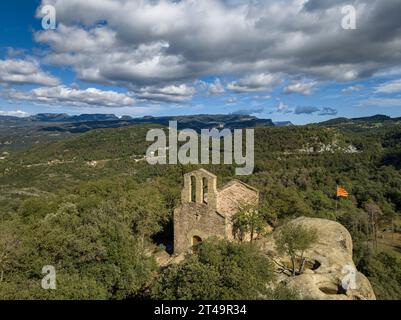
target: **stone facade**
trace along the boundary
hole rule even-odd
[[[174,253],[179,254],[191,250],[194,244],[204,240],[209,237],[214,236],[224,239],[233,240],[234,238],[232,224],[232,218],[241,204],[250,203],[257,203],[259,200],[259,194],[257,190],[246,184],[237,180],[233,180],[221,188],[217,190],[217,177],[204,169],[201,169],[184,175],[184,185],[181,197],[181,206],[175,209],[174,214]]]

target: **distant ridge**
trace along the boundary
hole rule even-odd
[[[377,115],[372,116],[355,118],[347,118],[343,117],[327,120],[329,121],[320,122],[319,125],[326,126],[331,126],[352,125],[368,125],[381,124],[379,123],[386,124],[395,124],[401,121],[401,117],[395,118],[391,118],[390,116],[377,114],[379,115]]]
[[[353,118],[352,120],[357,121],[384,121],[393,120],[397,120],[397,118],[391,118],[390,116],[384,115],[378,115],[380,114],[368,117]]]
[[[43,113],[28,117],[32,121],[51,122],[74,122],[97,121],[110,121],[119,120],[119,118],[113,114],[87,114],[75,115],[71,116],[67,114],[63,113],[63,114]]]
[[[113,114],[92,114],[70,115],[63,113],[41,113],[27,117],[23,117],[0,115],[0,123],[6,123],[21,124],[28,123],[46,126],[45,130],[77,132],[83,132],[99,128],[112,128],[137,124],[158,124],[166,126],[172,121],[177,121],[179,129],[188,128],[198,130],[204,128],[225,128],[236,129],[263,126],[275,126],[279,127],[288,126],[296,126],[290,121],[280,121],[274,122],[270,119],[261,119],[251,115],[235,114],[206,114],[175,116],[144,116],[137,119],[127,115],[119,117]],[[401,123],[401,117],[391,118],[390,116],[378,114],[373,116],[354,118],[341,117],[328,120],[316,124],[322,126],[341,126],[385,124],[396,124]]]
[[[11,122],[23,125],[29,123],[33,124],[38,123],[44,131],[64,132],[79,133],[101,128],[115,128],[138,124],[156,124],[168,126],[170,121],[178,121],[178,129],[183,129],[187,128],[196,130],[217,128],[220,129],[238,129],[265,126],[274,126],[272,119],[260,119],[254,116],[246,115],[212,115],[206,114],[182,116],[167,116],[161,117],[145,116],[141,118],[133,118],[129,116],[118,117],[113,114],[89,114],[75,115],[71,116],[63,113],[58,114],[48,113],[39,114],[23,118],[19,118],[15,117],[11,118],[0,117],[0,122]]]
[[[282,121],[278,122],[274,122],[274,125],[278,127],[287,126],[293,126],[294,124],[290,121]]]

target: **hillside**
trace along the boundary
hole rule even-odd
[[[27,149],[35,145],[49,142],[62,140],[68,137],[98,129],[120,128],[138,125],[156,124],[163,126],[168,126],[170,121],[178,121],[178,125],[179,129],[189,128],[199,132],[203,128],[207,129],[218,128],[239,129],[243,128],[274,125],[270,119],[259,119],[253,116],[239,115],[203,115],[160,117],[151,117],[133,118],[126,116],[119,118],[112,114],[84,114],[76,116],[72,116],[65,114],[39,114],[24,118],[5,116],[0,116],[0,157],[2,152],[12,152]]]
[[[55,259],[62,270],[75,273],[86,283],[100,289],[87,296],[80,288],[69,288],[71,297],[110,297],[125,296],[119,284],[103,280],[101,268],[110,268],[118,281],[124,281],[119,270],[124,270],[128,260],[140,270],[150,270],[151,261],[141,256],[115,256],[110,253],[115,243],[108,240],[118,236],[111,230],[121,230],[121,245],[140,249],[135,239],[142,239],[150,248],[157,244],[170,245],[172,212],[180,198],[182,175],[198,167],[177,165],[152,166],[134,156],[143,155],[148,145],[145,141],[146,130],[156,125],[135,125],[121,128],[99,129],[71,136],[60,141],[37,145],[27,150],[16,151],[0,162],[0,218],[2,222],[2,235],[20,235],[21,242],[33,244],[16,251],[7,268],[6,279],[14,279],[18,289],[28,286],[23,275],[33,266],[27,262],[33,260],[39,265],[44,261]],[[312,126],[262,127],[255,129],[255,170],[253,175],[240,178],[259,190],[264,221],[275,228],[288,220],[302,216],[322,218],[338,221],[348,228],[354,240],[354,260],[357,267],[369,278],[379,299],[400,297],[399,276],[392,268],[401,265],[399,243],[387,241],[391,232],[401,230],[401,177],[399,158],[401,127],[396,125],[381,128],[381,134],[371,134],[369,130],[353,131],[313,124]],[[373,249],[373,236],[370,230],[370,210],[380,212],[380,232],[386,236],[386,246],[379,240],[380,251]],[[203,167],[220,177],[219,183],[223,184],[237,177],[234,174],[235,165],[208,165]],[[335,197],[336,185],[344,186],[352,196],[340,200]],[[134,296],[142,295],[142,284],[132,282],[129,293]],[[125,222],[128,216],[132,221],[129,225],[133,233],[128,236]],[[45,230],[49,218],[55,231]],[[32,289],[19,294],[38,296]],[[147,278],[142,273],[134,278],[146,282]],[[92,246],[100,253],[92,257]],[[39,275],[31,275],[28,281],[34,281]],[[12,287],[9,294],[21,291]],[[121,291],[114,291],[113,286],[119,287]],[[57,248],[62,243],[62,254]],[[100,234],[109,234],[103,239]]]
[[[177,121],[180,129],[188,128],[197,130],[217,127],[221,128],[224,127],[232,129],[261,126],[274,126],[273,122],[269,119],[258,119],[257,117],[246,115],[207,115],[173,116],[159,117],[147,116],[140,118],[134,118],[127,116],[119,118],[113,114],[84,114],[71,116],[67,114],[55,114],[48,113],[34,115],[22,118],[7,116],[0,116],[0,124],[4,126],[6,125],[33,126],[37,125],[41,130],[52,131],[78,133],[86,132],[94,129],[123,127],[123,126],[139,124],[157,124],[167,126],[170,121]]]
[[[362,131],[368,129],[378,129],[391,127],[396,126],[401,124],[401,118],[392,118],[388,116],[384,115],[373,115],[375,116],[347,119],[349,118],[338,118],[319,123],[319,125],[326,127],[333,127],[355,131]]]

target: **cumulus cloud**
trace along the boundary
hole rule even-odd
[[[9,111],[0,110],[0,116],[10,116],[24,118],[22,117],[27,117],[30,115],[26,112],[21,110]]]
[[[384,83],[380,85],[376,88],[376,92],[379,93],[394,93],[401,92],[401,79],[397,80],[395,80]]]
[[[295,109],[291,108],[286,104],[281,101],[280,101],[277,107],[276,108],[276,112],[281,113],[287,114],[291,113],[297,115],[307,115],[316,114],[320,116],[327,116],[331,115],[331,116],[339,114],[338,113],[338,112],[335,108],[325,107],[321,108],[313,106],[297,106]]]
[[[295,108],[294,113],[298,115],[305,114],[312,114],[319,111],[320,109],[316,107],[310,106],[299,106]]]
[[[41,70],[39,63],[33,59],[21,60],[23,59],[9,59],[1,60],[0,58],[0,83],[7,84],[7,85],[14,84],[35,84],[53,86],[59,84],[59,80],[55,77]]]
[[[278,113],[289,113],[293,112],[289,109],[289,106],[281,101],[280,101],[276,108]]]
[[[81,80],[124,85],[128,87],[156,85],[189,81],[204,75],[217,74],[284,73],[340,81],[349,81],[369,76],[382,69],[399,65],[401,61],[400,43],[401,39],[401,13],[399,0],[351,0],[346,3],[355,5],[358,13],[358,31],[344,31],[341,27],[342,14],[340,8],[344,1],[288,0],[284,1],[212,0],[193,1],[113,0],[84,1],[76,0],[42,0],[42,4],[53,4],[57,9],[58,29],[53,32],[37,32],[34,39],[42,44],[46,44],[51,48],[46,60],[55,64],[72,66]],[[248,86],[232,84],[234,89],[242,93]]]
[[[324,109],[323,107],[319,113],[319,115],[324,116],[331,116],[336,115],[338,114],[338,110],[333,108],[328,107],[324,107]]]
[[[134,98],[124,93],[120,93],[113,91],[105,91],[94,88],[82,89],[70,88],[63,85],[52,87],[41,87],[30,90],[32,91],[7,90],[2,93],[3,97],[15,100],[21,100],[52,105],[57,104],[65,104],[80,107],[90,106],[95,107],[125,107],[132,106],[135,102]]]
[[[294,82],[294,81],[288,85],[284,88],[284,92],[285,94],[289,94],[296,93],[306,95],[311,95],[314,91],[316,84],[317,83],[312,81],[310,82],[304,81]]]
[[[217,95],[225,93],[225,89],[223,84],[222,83],[220,79],[216,79],[214,82],[209,84],[208,87],[208,92],[213,95]]]
[[[318,112],[318,115],[321,116],[333,116],[338,114],[338,113],[337,109],[333,108],[327,107],[320,108],[312,106],[299,106],[295,108],[294,113],[294,114],[299,115],[304,115],[302,114],[310,115]]]
[[[189,77],[189,71],[181,56],[168,53],[169,43],[163,40],[151,42],[137,43],[126,43],[118,38],[118,34],[104,25],[90,30],[85,30],[75,26],[65,26],[60,23],[56,32],[38,32],[34,38],[39,42],[49,44],[53,52],[47,56],[46,62],[56,65],[67,65],[72,67],[76,72],[78,79],[90,82],[95,82],[103,84],[120,85],[132,88],[133,86],[148,85]]]
[[[181,85],[171,85],[163,87],[146,87],[142,88],[136,93],[136,97],[143,100],[148,100],[160,102],[170,102],[181,103],[186,102],[191,100],[193,96],[196,92],[195,88],[182,83]]]
[[[227,89],[228,89],[237,93],[249,93],[258,92],[271,91],[273,87],[281,81],[277,75],[263,73],[261,74],[255,74],[249,75],[238,80],[232,82],[227,85]]]

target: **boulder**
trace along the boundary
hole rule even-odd
[[[352,239],[350,234],[346,228],[337,222],[323,219],[302,217],[294,220],[290,223],[300,224],[308,228],[312,228],[317,231],[318,239],[317,243],[313,245],[311,249],[305,252],[305,256],[308,259],[306,264],[304,273],[293,277],[284,271],[283,265],[289,265],[289,257],[281,256],[276,252],[273,235],[264,245],[270,256],[276,261],[277,268],[280,273],[279,282],[283,283],[295,289],[300,293],[301,297],[306,299],[337,300],[375,300],[375,295],[369,280],[361,273],[357,271],[352,257],[353,245]]]

